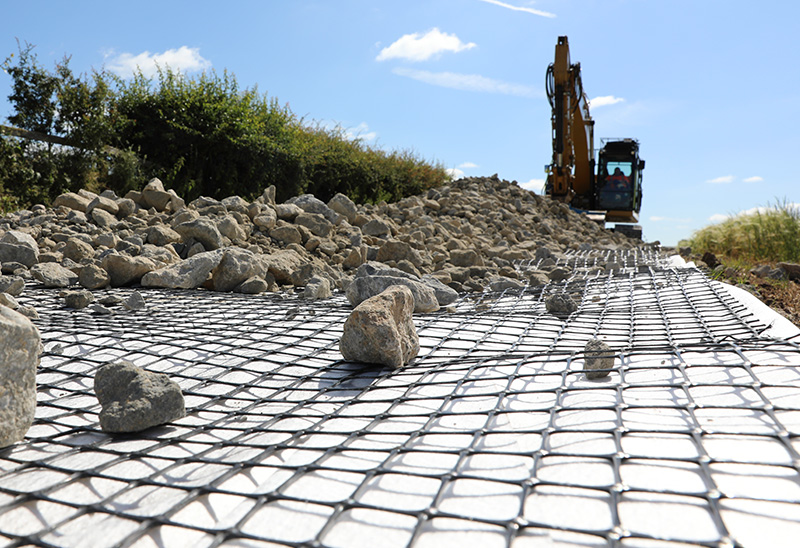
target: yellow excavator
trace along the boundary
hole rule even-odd
[[[596,163],[594,156],[594,124],[589,111],[589,101],[584,91],[581,76],[580,63],[571,64],[567,36],[559,36],[555,51],[555,62],[549,65],[546,75],[546,89],[551,108],[553,154],[552,163],[546,166],[547,177],[545,191],[553,199],[561,201],[601,222],[622,223],[615,225],[614,230],[641,239],[641,227],[637,225],[642,196],[642,172],[646,164],[639,156],[639,142],[634,139],[604,139]]]

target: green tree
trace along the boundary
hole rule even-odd
[[[18,57],[8,56],[2,67],[12,77],[12,92],[8,97],[15,111],[8,119],[12,125],[56,139],[45,142],[13,139],[14,143],[6,142],[5,147],[15,160],[6,162],[0,174],[0,183],[26,203],[50,201],[61,192],[83,188],[99,189],[107,185],[118,160],[109,154],[109,146],[117,143],[118,128],[125,124],[115,108],[116,100],[111,78],[103,72],[93,72],[91,76],[73,74],[69,65],[70,59],[66,56],[51,73],[39,65],[31,44],[19,45]]]
[[[145,154],[149,161],[163,167],[162,180],[179,194],[191,199],[201,195],[223,197],[233,194],[253,197],[269,184],[275,184],[287,198],[303,187],[302,169],[295,150],[296,119],[289,109],[262,95],[255,89],[241,90],[234,76],[226,72],[221,75],[211,72],[191,78],[167,68],[159,70],[157,81],[149,79],[138,73],[130,83],[121,83],[118,107],[121,115],[132,122],[121,131],[124,142]]]

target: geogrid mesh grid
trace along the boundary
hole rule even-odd
[[[797,337],[778,341],[762,335],[767,327],[750,309],[696,269],[667,268],[653,252],[572,254],[570,261],[590,274],[545,286],[463,296],[451,311],[414,315],[422,350],[412,365],[396,371],[343,362],[337,346],[342,326],[351,309],[343,297],[309,303],[292,294],[247,296],[199,291],[143,290],[148,310],[103,316],[64,308],[56,290],[27,291],[19,301],[36,306],[45,350],[38,375],[39,397],[36,420],[25,441],[0,451],[0,546],[457,546],[716,546],[789,546],[800,534],[800,348]],[[99,365],[121,359],[170,375],[183,388],[188,416],[171,424],[131,435],[109,435],[100,430],[92,377]],[[582,374],[584,343],[594,336],[607,341],[617,356],[609,378],[591,382]],[[573,294],[581,307],[567,318],[547,314],[543,298],[559,290]],[[591,269],[612,259],[627,267],[610,275]],[[107,291],[124,296],[130,288]]]

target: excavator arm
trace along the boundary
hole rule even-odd
[[[589,112],[588,99],[583,90],[580,63],[571,64],[567,36],[560,36],[555,49],[555,62],[549,65],[546,75],[546,89],[551,108],[553,151],[552,163],[548,167],[548,192],[555,198],[569,203],[591,194],[594,175],[594,123]],[[589,207],[589,204],[575,203],[576,207]]]

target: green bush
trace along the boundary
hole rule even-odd
[[[249,200],[275,184],[279,201],[308,191],[325,200],[340,192],[358,202],[400,199],[443,183],[448,178],[442,166],[428,162],[407,151],[387,152],[347,138],[342,130],[307,126],[285,106],[254,88],[241,90],[233,74],[210,72],[191,78],[169,69],[160,70],[156,79],[145,78],[140,72],[130,82],[96,70],[89,76],[72,74],[67,57],[50,72],[38,65],[30,44],[19,48],[19,57],[8,57],[2,67],[12,78],[12,92],[8,97],[15,110],[8,121],[15,126],[57,138],[57,144],[0,137],[3,155],[0,161],[0,189],[16,199],[4,199],[5,208],[49,201],[66,190],[113,188],[119,195],[140,187],[154,175],[188,201],[202,195],[219,198],[237,194]]]

